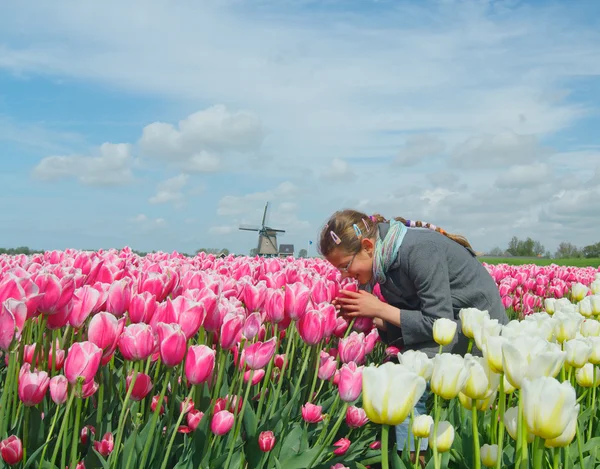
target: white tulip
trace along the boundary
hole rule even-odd
[[[377,367],[369,366],[364,368],[362,379],[362,391],[363,407],[368,417],[372,422],[380,424],[397,425],[404,421],[423,394],[426,388],[426,380],[403,365],[387,362]],[[398,393],[398,389],[403,391]]]
[[[597,387],[600,379],[600,369],[589,362],[582,367],[576,370],[576,380],[579,386],[584,387]],[[596,371],[596,378],[594,381],[594,368]]]
[[[525,379],[522,386],[523,400],[523,413],[527,428],[533,434],[547,440],[559,437],[566,429],[571,419],[577,416],[580,406],[576,403],[577,397],[576,392],[569,382],[561,383],[554,378],[542,376],[533,380]]]
[[[434,322],[433,327],[433,336],[436,343],[443,346],[449,345],[453,340],[456,332],[457,326],[457,322],[446,318],[439,318]]]
[[[434,366],[430,384],[431,389],[433,393],[445,399],[450,400],[456,397],[464,386],[469,375],[467,370],[464,364],[464,360],[462,356],[455,354],[445,354],[437,354],[433,359]]]
[[[556,302],[555,298],[546,298],[544,301],[544,305],[545,309],[548,314],[553,314],[555,311],[555,302]]]
[[[462,329],[463,334],[470,339],[474,339],[474,333],[475,329],[479,328],[484,319],[490,319],[489,312],[486,310],[480,310],[476,308],[464,308],[459,311],[459,317],[461,321]]]
[[[497,319],[486,319],[488,320],[483,320],[479,327],[474,329],[475,337],[475,343],[478,349],[482,351],[485,343],[489,337],[500,336],[503,326]]]
[[[491,370],[497,373],[503,373],[503,366],[502,362],[503,358],[502,351],[502,346],[508,339],[503,336],[493,336],[488,338],[486,342],[483,346],[483,355],[487,362]]]
[[[590,301],[592,312],[592,314],[596,316],[600,315],[600,294],[595,294],[593,295],[588,297]]]
[[[593,314],[592,308],[591,297],[588,296],[581,300],[578,304],[579,313],[583,316],[587,318],[591,317]]]
[[[570,312],[573,305],[569,299],[564,297],[563,298],[557,299],[556,298],[555,305],[555,312],[561,311],[562,310],[567,310],[564,312]]]
[[[508,340],[502,347],[503,353],[503,367],[505,375],[510,383],[518,389],[522,388],[522,383],[525,378],[532,379],[541,376],[550,376],[555,377],[559,372],[564,362],[566,355],[565,351],[561,351],[559,346],[538,337],[528,337],[520,336]]]
[[[481,399],[472,399],[461,392],[457,395],[461,404],[466,410],[471,410],[474,405],[478,411],[486,411],[490,410],[492,406],[496,403],[496,398],[498,393],[497,390],[492,391]]]
[[[545,440],[545,447],[552,448],[556,448],[565,447],[569,445],[573,440],[576,434],[577,426],[577,414],[573,414],[573,415],[562,434],[556,438],[550,439]]]
[[[438,424],[437,432],[434,439],[433,424],[430,431],[429,440],[429,444],[433,449],[434,445],[439,453],[447,452],[451,447],[454,440],[455,433],[452,425],[447,421],[440,421]]]
[[[573,367],[578,368],[582,367],[588,360],[592,352],[592,347],[586,339],[572,339],[564,343],[564,350],[566,354],[565,362]]]
[[[482,399],[497,389],[499,382],[499,375],[491,371],[485,359],[467,354],[464,359],[464,364],[468,371],[468,377],[462,391],[465,395],[472,399]]]
[[[554,333],[558,342],[561,343],[573,339],[576,335],[584,318],[578,314],[565,313],[561,311],[555,313],[553,317],[555,321]]]
[[[518,407],[511,407],[505,410],[504,420],[505,428],[507,432],[512,439],[516,441],[518,434]],[[525,429],[527,433],[527,439],[528,443],[532,443],[535,437],[535,436]]]
[[[484,444],[481,448],[480,453],[483,465],[486,467],[495,467],[497,463],[498,457],[498,451],[499,449],[497,444],[490,445]]]
[[[579,282],[572,285],[571,296],[571,300],[575,302],[578,302],[582,300],[588,293],[590,291],[589,288]]]
[[[591,283],[590,288],[593,294],[596,295],[600,294],[600,278],[596,278],[596,280],[593,280],[595,281]]]
[[[428,358],[427,354],[421,351],[407,350],[406,351],[397,355],[400,363],[418,374],[418,375],[423,377],[426,381],[430,380],[433,370],[433,364],[432,360]]]
[[[513,393],[516,389],[508,380],[506,376],[507,375],[504,375],[503,380],[504,388],[504,392],[505,394],[509,394]]]
[[[600,322],[596,320],[592,319],[587,319],[581,322],[580,331],[583,337],[588,337],[595,336],[600,336]]]
[[[588,359],[589,362],[596,365],[600,364],[600,337],[593,336],[588,338],[588,342],[592,350],[592,351]]]
[[[434,422],[433,418],[429,415],[418,415],[413,421],[412,430],[415,437],[420,438],[428,438],[433,427]]]

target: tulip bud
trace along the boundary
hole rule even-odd
[[[588,363],[582,367],[576,370],[576,380],[580,387],[594,387],[598,385],[600,378],[600,368],[596,367],[596,378],[594,381],[594,364]]]
[[[257,342],[247,347],[244,351],[244,357],[245,363],[250,369],[257,370],[265,367],[269,362],[273,356],[277,345],[277,342],[275,336],[266,342]]]
[[[457,322],[446,318],[439,318],[434,322],[433,327],[433,336],[436,343],[443,346],[449,345],[453,340],[456,332],[457,326]]]
[[[584,285],[578,282],[574,284],[573,284],[571,292],[571,300],[574,302],[578,302],[584,299],[589,292],[589,289]]]
[[[193,431],[197,428],[202,419],[204,415],[204,413],[196,409],[191,409],[188,413],[186,417],[187,419],[187,424],[190,430]]]
[[[135,401],[139,401],[145,398],[152,389],[153,385],[150,376],[144,373],[137,373],[135,382],[131,393],[130,398]],[[126,377],[126,391],[128,391],[132,381],[133,377],[133,371]]]
[[[341,438],[336,442],[332,445],[337,448],[333,452],[336,456],[340,456],[345,454],[348,450],[350,448],[351,442],[349,439],[345,438]]]
[[[146,360],[154,352],[155,346],[155,336],[151,326],[143,323],[137,323],[125,327],[123,332],[118,339],[118,343],[119,349],[124,358],[131,361]]]
[[[50,379],[47,373],[43,371],[30,372],[29,370],[20,373],[18,381],[18,396],[25,406],[33,406],[38,404],[43,400],[50,383]]]
[[[282,370],[284,365],[286,357],[285,354],[277,354],[276,356],[275,354],[274,365],[275,367],[281,370],[281,368]]]
[[[556,438],[550,439],[545,440],[545,446],[548,448],[560,448],[569,446],[575,437],[577,429],[577,416],[575,413],[571,418],[562,434]]]
[[[454,428],[448,421],[440,421],[438,424],[437,433],[438,434],[434,435],[433,430],[433,425],[431,428],[431,432],[429,438],[429,443],[430,447],[437,447],[438,453],[443,453],[448,451],[451,447],[454,440],[455,433]]]
[[[368,421],[365,410],[354,406],[350,406],[347,410],[346,415],[346,421],[347,425],[351,428],[357,428],[361,427],[367,423]]]
[[[587,340],[581,339],[574,339],[564,342],[564,349],[566,353],[566,357],[565,359],[566,363],[575,368],[581,368],[588,360],[592,352],[592,348]]]
[[[16,435],[12,435],[4,440],[0,442],[0,454],[3,460],[9,465],[16,465],[23,459],[23,453],[22,442]]]
[[[302,407],[301,414],[302,412],[302,417],[306,422],[311,423],[315,423],[319,422],[323,420],[322,411],[322,407],[315,405],[311,403],[307,403]]]
[[[297,323],[297,329],[302,339],[309,345],[315,345],[323,339],[324,327],[324,315],[318,310],[312,310],[306,311],[306,312]]]
[[[216,435],[222,436],[230,431],[233,426],[234,422],[234,415],[227,410],[222,410],[216,413],[215,413],[211,422],[211,431]]]
[[[95,344],[89,341],[84,342],[76,342],[70,347],[64,365],[64,373],[70,384],[75,384],[79,376],[84,377],[84,384],[92,381],[99,367],[102,356],[102,350]]]
[[[114,445],[114,440],[113,436],[111,432],[106,432],[101,441],[94,441],[94,449],[103,456],[106,457],[113,451]]]
[[[469,376],[468,370],[464,367],[464,360],[462,356],[454,354],[443,354],[437,355],[433,358],[434,365],[430,384],[432,392],[445,399],[450,400],[458,396]]]
[[[364,360],[366,352],[365,345],[365,336],[363,332],[359,334],[353,331],[349,336],[339,341],[338,349],[340,358],[343,364],[344,363],[354,362],[360,365]]]
[[[459,311],[459,315],[461,322],[462,327],[462,331],[465,336],[470,339],[474,339],[474,334],[475,329],[479,328],[485,318],[490,319],[489,312],[486,310],[480,310],[476,308],[464,308]]]
[[[412,370],[427,381],[431,379],[433,368],[433,361],[428,358],[427,354],[421,351],[407,350],[401,354],[397,353],[399,363]]]
[[[159,341],[159,349],[162,362],[168,367],[173,367],[182,362],[186,352],[186,338],[185,334],[179,325],[175,323],[166,324],[161,322],[157,326]]]
[[[67,401],[68,395],[68,381],[64,375],[57,375],[50,379],[49,383],[50,393],[52,399],[55,404],[59,405],[63,404]]]
[[[428,438],[433,427],[434,422],[432,417],[429,415],[422,414],[424,415],[418,415],[413,421],[412,430],[415,437],[420,438]]]
[[[185,372],[188,382],[193,385],[197,385],[205,382],[212,376],[215,365],[215,359],[216,351],[205,345],[194,345],[189,347],[185,364]]]
[[[377,441],[379,440],[372,442],[369,446],[370,449],[376,450],[381,449],[381,441]]]
[[[89,440],[89,435],[95,435],[95,427],[91,425],[86,425],[81,429],[80,436],[81,443],[86,446]]]
[[[491,445],[485,444],[481,448],[480,453],[483,465],[486,467],[496,467],[498,456],[498,445],[496,444]]]
[[[355,363],[352,362],[348,364],[344,364],[340,370],[340,377],[338,385],[338,389],[340,394],[340,398],[345,402],[353,402],[360,396],[363,384],[362,379],[362,367],[357,367]]]
[[[260,450],[266,453],[272,450],[275,444],[276,439],[272,431],[264,431],[259,434],[258,442]]]

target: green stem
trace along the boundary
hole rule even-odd
[[[503,442],[505,429],[504,422],[505,407],[506,401],[506,397],[504,393],[504,374],[502,373],[500,374],[499,395],[499,411],[498,434],[498,457],[496,465],[496,469],[500,469],[501,468],[503,449]]]
[[[345,417],[348,406],[348,403],[344,402],[344,405],[339,415],[338,419],[334,425],[331,432],[317,453],[309,464],[307,469],[311,469],[320,456],[323,450],[331,444],[336,436],[340,426],[342,422]],[[386,425],[383,426],[386,427]]]
[[[236,423],[232,441],[229,448],[229,451],[224,468],[229,468],[229,464],[235,448],[235,443],[239,434],[240,428],[249,394],[252,385],[252,381],[254,373],[254,370],[251,370],[249,379],[248,380],[240,414],[236,420]],[[236,407],[237,410],[237,404]]]
[[[24,409],[23,420],[23,440],[22,449],[23,455],[22,460],[27,462],[27,448],[28,442],[29,422],[29,418],[30,408],[26,405]]]
[[[576,427],[576,435],[578,452],[580,463],[580,467],[582,468],[584,467],[583,450],[583,444],[580,426],[578,421]]]
[[[313,372],[313,377],[311,386],[307,401],[312,403],[314,391],[315,389],[318,376],[318,372],[320,367],[320,357],[321,343],[319,343],[318,347],[315,347],[315,366]]]
[[[39,463],[38,469],[42,469],[42,464],[43,466],[44,459],[48,446],[48,442],[51,440],[54,428],[56,424],[60,411],[60,407],[56,406],[56,411],[54,414],[47,438],[42,453],[40,460],[40,465]]]
[[[132,440],[133,438],[132,444],[135,449],[136,446],[136,441],[138,430],[137,424],[133,429],[132,436]],[[128,459],[126,464],[126,468],[124,469],[129,469],[134,456],[135,451],[130,451]]]
[[[185,413],[184,412],[180,412],[178,419],[172,433],[161,467],[161,469],[166,469],[171,450],[179,428]],[[187,399],[191,399],[194,392],[194,387],[192,385],[189,393]]]
[[[170,380],[172,372],[172,368],[167,368],[167,373],[163,382],[163,387],[156,406],[152,419],[152,423],[150,427],[149,434],[146,440],[143,451],[142,456],[141,463],[138,467],[143,468],[147,467],[146,463],[152,442],[156,425],[162,404],[164,396],[165,395],[168,383]]]
[[[71,447],[71,454],[69,467],[75,468],[77,464],[78,446],[78,438],[80,434],[80,428],[79,430],[81,412],[82,404],[82,398],[77,398],[77,407],[75,417],[75,423],[72,436]],[[75,388],[81,389],[81,384],[77,383]]]
[[[15,352],[8,352],[8,364],[7,373],[1,398],[0,399],[0,438],[4,437],[8,420],[8,416],[10,412],[5,413],[5,409],[10,408],[11,401],[9,399],[13,385],[13,379],[14,369],[16,362]]]
[[[597,369],[596,365],[592,365],[593,367],[593,371],[592,394],[592,408],[591,415],[588,428],[588,433],[587,440],[590,440],[592,437],[593,427],[595,418],[596,402],[596,389]]]
[[[440,469],[440,461],[438,457],[437,444],[437,433],[439,421],[439,398],[437,394],[434,394],[434,420],[433,439],[433,443],[432,447],[433,451],[434,465],[435,469]]]
[[[350,323],[344,334],[344,338],[347,338],[351,331],[352,331],[354,324],[356,320],[356,318],[353,318]]]
[[[469,339],[469,342],[467,352],[469,354],[471,353],[474,341],[473,339]]]
[[[536,436],[534,445],[533,464],[534,469],[542,469],[542,465],[544,458],[543,459],[544,453],[544,441],[540,437]]]
[[[125,419],[125,415],[128,408],[128,404],[137,379],[138,372],[137,369],[137,363],[134,363],[133,368],[133,374],[128,391],[127,392],[124,401],[123,401],[118,423],[118,427],[115,444],[109,458],[109,467],[116,467],[120,449],[123,434]]]
[[[478,420],[477,407],[474,399],[473,401],[471,410],[472,416],[472,423],[473,439],[473,443],[474,459],[475,469],[480,469],[481,467],[480,449],[479,438],[479,434],[477,422]]]
[[[415,439],[415,454],[414,469],[419,469],[420,465],[419,461],[420,459],[420,442],[421,438],[417,437]]]
[[[293,333],[295,329],[292,327],[288,329],[290,330],[286,346],[285,356],[281,371],[279,375],[276,391],[273,400],[269,414],[269,419],[272,417],[277,407],[277,403],[280,395],[281,389],[284,379],[285,373],[287,369],[288,363],[290,362],[289,358],[289,353],[293,340]]]
[[[68,427],[70,407],[75,396],[75,388],[73,387],[70,394],[69,399],[66,406],[65,411],[63,418],[63,423],[60,428],[59,432],[51,459],[51,466],[54,466],[56,459],[58,455],[58,451],[61,445],[62,437],[66,427]]]
[[[553,451],[553,469],[558,469],[559,467],[559,460],[560,462],[559,453],[559,448],[554,448]]]
[[[381,465],[382,469],[389,469],[388,450],[388,441],[389,427],[386,423],[382,425],[381,450],[381,454],[382,458]]]
[[[336,395],[335,399],[328,412],[328,416],[334,415],[336,409],[338,404],[341,400],[339,397],[339,393],[336,393]],[[320,434],[315,445],[315,446],[319,445],[325,436],[327,431],[327,425],[325,424],[324,423]]]

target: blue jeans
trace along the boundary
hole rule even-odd
[[[397,451],[403,451],[409,434],[410,417],[407,417],[403,423],[395,426],[397,446]],[[427,413],[426,408],[426,402],[430,393],[429,385],[416,405],[414,413],[416,418],[419,415],[423,415]],[[420,451],[424,451],[428,449],[428,439],[424,438],[420,440]],[[411,430],[411,439],[409,443],[410,452],[415,452],[415,446],[414,435]]]

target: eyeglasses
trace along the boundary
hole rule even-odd
[[[339,271],[343,273],[348,273],[348,271],[353,261],[358,253],[358,252],[354,254],[348,264],[344,267],[342,267],[338,268]]]

